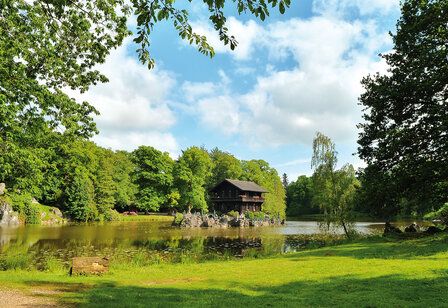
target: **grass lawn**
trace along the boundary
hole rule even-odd
[[[283,307],[304,306],[373,307],[448,307],[448,234],[435,236],[410,240],[399,240],[372,238],[342,245],[311,250],[271,258],[186,264],[167,264],[138,268],[122,264],[112,264],[111,272],[101,277],[71,277],[61,272],[13,271],[0,272],[0,289],[30,297],[39,297],[57,305],[141,307],[152,306],[216,306],[220,307],[269,306]]]

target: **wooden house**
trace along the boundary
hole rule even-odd
[[[225,179],[213,188],[210,191],[210,197],[212,205],[212,209],[218,212],[225,213],[232,211],[238,211],[240,214],[249,211],[261,211],[264,200],[262,193],[267,193],[267,190],[253,182],[228,179]]]

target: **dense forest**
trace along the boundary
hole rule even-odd
[[[84,138],[65,139],[62,134],[46,132],[41,140],[12,146],[16,146],[18,151],[1,156],[0,182],[5,182],[14,207],[18,212],[33,212],[32,197],[42,204],[60,208],[71,220],[82,221],[114,220],[118,212],[133,210],[145,212],[172,211],[209,211],[208,190],[226,178],[255,181],[267,189],[263,211],[268,214],[285,217],[285,192],[276,170],[263,160],[240,161],[232,155],[216,148],[210,151],[197,147],[191,147],[183,151],[178,159],[174,160],[166,153],[149,146],[142,146],[132,152],[114,151],[100,147]]]

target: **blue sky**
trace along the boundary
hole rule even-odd
[[[156,61],[156,69],[149,71],[138,62],[132,40],[128,39],[123,46],[112,52],[106,63],[98,68],[110,78],[109,83],[96,86],[77,98],[87,100],[99,109],[101,114],[96,120],[101,133],[93,139],[100,145],[114,149],[132,150],[141,145],[150,145],[168,152],[175,158],[184,149],[193,145],[204,146],[209,149],[216,147],[229,152],[241,159],[265,159],[281,173],[286,172],[291,180],[302,174],[310,174],[311,141],[316,131],[320,131],[332,138],[337,146],[340,164],[349,163],[362,167],[362,162],[353,155],[356,151],[357,125],[361,120],[361,111],[356,99],[362,92],[359,80],[368,73],[385,72],[387,68],[377,53],[390,51],[392,46],[388,31],[394,31],[399,12],[398,1],[392,0],[302,0],[294,2],[284,16],[275,11],[263,23],[247,15],[236,16],[232,1],[227,9],[229,30],[240,44],[234,52],[220,43],[207,20],[207,10],[199,3],[192,4],[190,19],[196,31],[207,36],[217,55],[211,59],[200,54],[191,46],[182,41],[167,22],[157,25],[152,37],[151,52]]]

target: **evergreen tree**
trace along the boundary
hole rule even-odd
[[[285,189],[286,190],[289,184],[288,177],[286,173],[283,173],[282,178],[282,182],[283,186]]]

